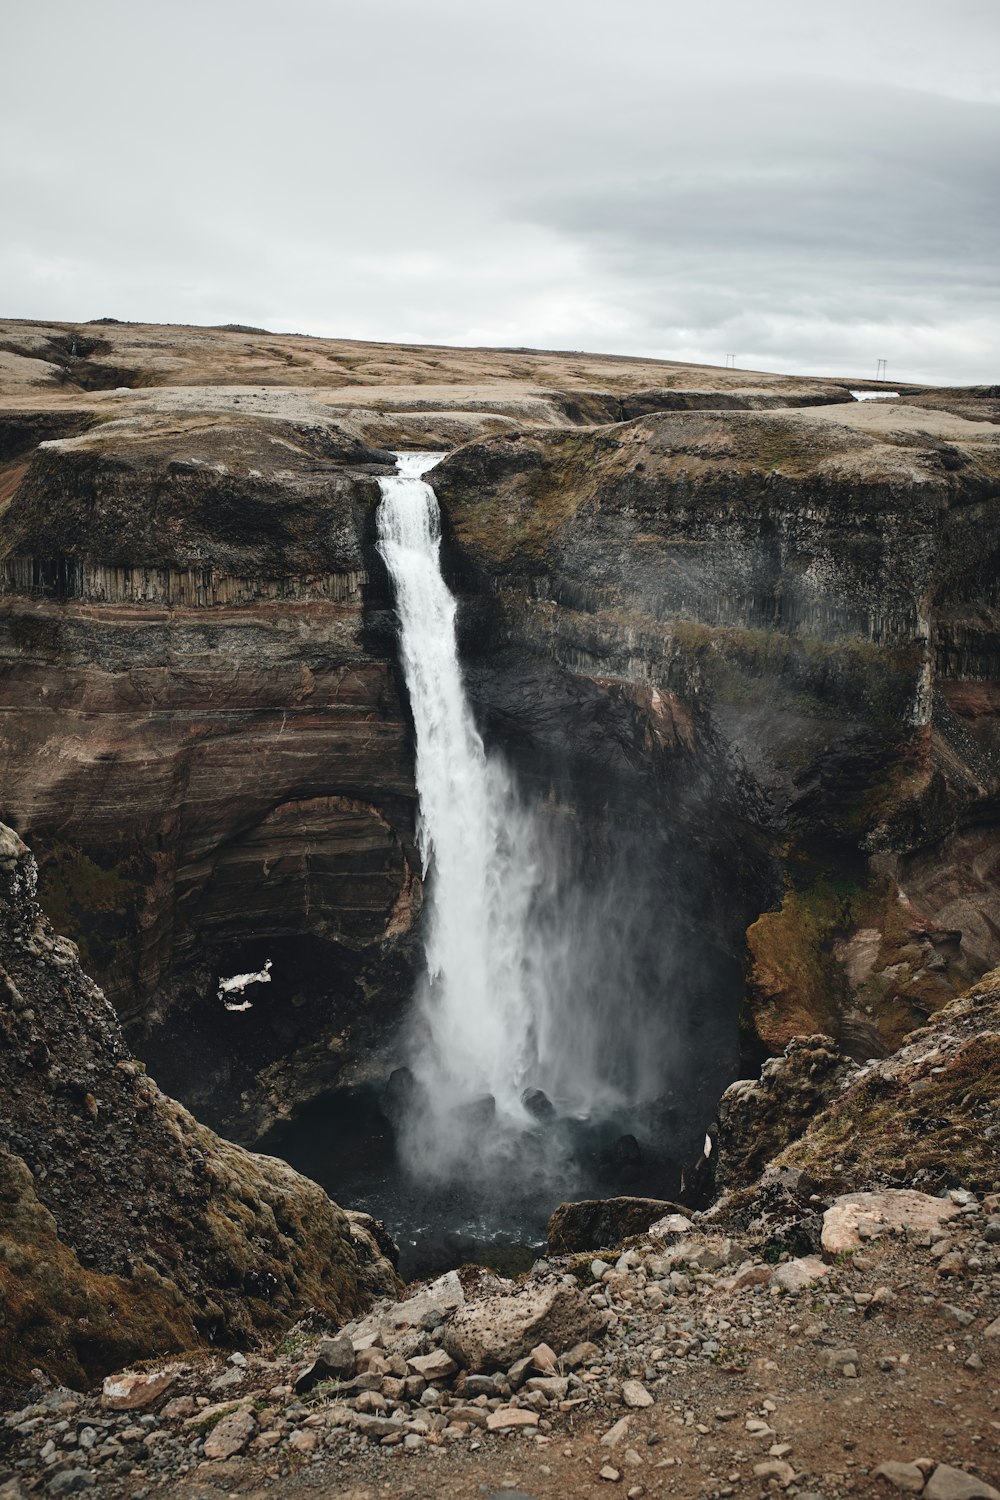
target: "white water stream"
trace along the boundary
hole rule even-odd
[[[464,688],[456,640],[456,604],[440,570],[440,515],[433,489],[422,477],[443,454],[399,454],[397,474],[379,480],[383,496],[377,515],[378,545],[393,584],[400,629],[400,650],[415,727],[418,842],[427,884],[423,931],[427,970],[417,995],[408,1061],[418,1086],[405,1137],[411,1165],[445,1180],[520,1156],[517,1142],[539,1124],[520,1102],[525,1088],[542,1089],[561,1119],[593,1119],[653,1098],[664,1088],[666,1000],[661,997],[656,1019],[649,1014],[649,978],[669,949],[663,916],[641,909],[635,873],[606,867],[586,884],[560,851],[550,823],[527,806],[501,756],[485,751]]]
[[[417,1036],[413,1070],[427,1091],[429,1137],[423,1147],[435,1156],[451,1156],[448,1122],[463,1105],[491,1094],[499,1117],[509,1124],[528,1123],[519,1095],[536,1066],[543,995],[529,940],[530,914],[541,874],[533,826],[501,761],[486,754],[464,693],[456,641],[456,602],[444,583],[439,564],[440,516],[434,491],[420,476],[444,455],[436,454],[400,454],[397,475],[380,480],[383,496],[377,519],[380,551],[393,581],[400,626],[400,648],[416,731],[416,782],[419,800],[418,839],[425,876],[431,874],[425,919],[426,981],[417,1001],[423,1025]]]

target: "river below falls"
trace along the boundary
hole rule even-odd
[[[400,1249],[399,1273],[407,1280],[432,1276],[467,1262],[488,1265],[508,1275],[527,1269],[544,1252],[548,1219],[560,1202],[628,1193],[675,1200],[680,1188],[680,1164],[640,1146],[627,1131],[628,1119],[555,1121],[547,1130],[517,1138],[501,1170],[477,1181],[471,1178],[434,1182],[409,1171],[405,1151],[399,1151],[395,1129],[382,1113],[376,1091],[362,1090],[309,1105],[294,1122],[277,1128],[262,1146],[320,1184],[344,1208],[366,1211],[382,1222]],[[559,1134],[559,1177],[554,1176],[551,1131]]]

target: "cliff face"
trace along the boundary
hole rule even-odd
[[[290,1102],[332,1085],[343,1066],[385,1035],[409,992],[420,881],[412,850],[413,790],[406,715],[397,690],[391,629],[376,638],[364,621],[376,472],[392,457],[366,448],[304,403],[293,420],[234,412],[177,416],[168,410],[110,424],[37,448],[0,520],[7,588],[0,610],[5,811],[39,851],[43,897],[55,920],[73,933],[143,1056],[154,1058],[164,1081],[243,1139],[256,1137]],[[217,977],[257,967],[273,959],[273,982],[246,1013],[232,1014],[216,999]]]
[[[750,966],[749,1049],[781,1050],[791,1035],[824,1030],[856,1055],[881,1050],[1000,957],[996,831],[1000,697],[995,392],[913,392],[914,406],[850,403],[845,385],[582,355],[368,346],[233,330],[6,325],[0,328],[7,410],[0,412],[0,709],[1,812],[36,848],[45,903],[120,1011],[130,1040],[168,1086],[237,1138],[253,1140],[312,1097],[385,1074],[416,966],[421,883],[413,846],[412,746],[386,583],[372,540],[377,475],[388,470],[386,446],[464,445],[436,471],[471,690],[489,739],[503,743],[587,884],[619,885],[628,897],[602,914],[617,936],[601,978],[610,999],[634,984],[670,1014],[678,1058],[707,1055],[704,1099],[733,1075],[734,1016]],[[247,1011],[229,1012],[216,995],[218,977],[263,966],[274,964]]]
[[[14,832],[0,824],[0,1114],[0,1388],[27,1381],[34,1366],[56,1381],[85,1384],[128,1361],[212,1341],[247,1345],[313,1307],[341,1321],[396,1287],[395,1275],[361,1220],[353,1223],[315,1185],[276,1160],[252,1155],[216,1137],[157,1087],[130,1053],[110,1004],[80,968],[74,944],[56,935],[34,899],[37,871],[31,855]]]
[[[541,660],[569,693],[629,697],[652,745],[668,704],[670,724],[688,726],[684,753],[712,788],[703,826],[749,826],[769,846],[776,899],[758,884],[764,914],[748,930],[752,1031],[768,1050],[780,1051],[792,1035],[824,1031],[861,1056],[879,1052],[1000,959],[1000,864],[996,835],[1000,778],[1000,429],[942,412],[863,406],[795,412],[656,415],[597,430],[503,437],[459,450],[436,471],[434,484],[448,519],[453,572],[468,594],[491,600],[471,635],[484,711],[511,722],[503,673],[505,661]]]

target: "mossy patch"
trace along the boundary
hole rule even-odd
[[[847,977],[833,955],[833,942],[855,927],[865,894],[859,885],[822,879],[806,889],[788,890],[778,911],[766,912],[747,929],[754,1029],[771,1051],[780,1052],[793,1036],[821,1032],[836,1037],[840,1029],[840,1014],[847,997]]]
[[[1000,1034],[990,1032],[967,1041],[954,1056],[943,1062],[935,1053],[911,1073],[888,1078],[873,1074],[832,1104],[804,1136],[776,1159],[775,1166],[803,1168],[822,1191],[845,1191],[857,1186],[915,1184],[933,1192],[961,1186],[977,1192],[992,1191],[1000,1168],[996,1135],[997,1081],[1000,1076]]]
[[[48,857],[39,869],[39,899],[56,929],[72,938],[79,948],[83,967],[94,970],[100,979],[130,958],[132,940],[136,931],[145,888],[135,859],[121,861],[106,868],[99,864],[82,850],[67,843],[58,841],[49,846]]]

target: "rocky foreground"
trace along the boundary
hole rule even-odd
[[[551,1257],[516,1285],[470,1267],[440,1279],[339,1328],[312,1319],[268,1351],[188,1358],[106,1378],[102,1391],[87,1395],[41,1382],[21,1409],[5,1418],[7,1500],[31,1493],[204,1499],[224,1494],[474,1495],[515,1490],[546,1500],[575,1495],[722,1497],[783,1492],[794,1497],[921,1493],[929,1500],[1000,1496],[1000,1195],[953,1190],[941,1197],[892,1189],[808,1206],[778,1234],[763,1195],[747,1229],[732,1231],[724,1208],[708,1216],[669,1214],[615,1254]]]

